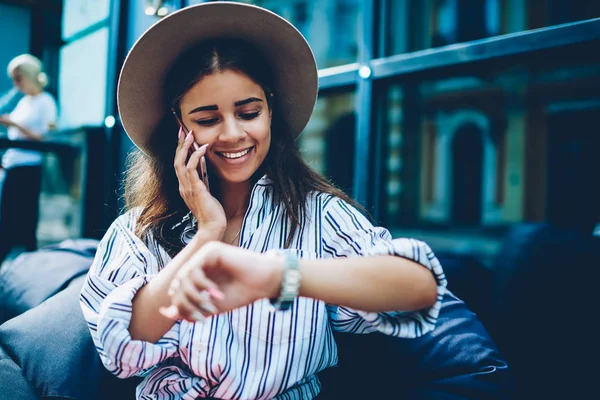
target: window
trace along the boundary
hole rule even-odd
[[[354,142],[356,127],[356,121],[354,109],[355,95],[351,92],[344,92],[319,97],[312,117],[307,127],[299,139],[299,145],[303,156],[314,169],[328,177],[339,187],[348,193],[352,193],[352,184],[354,169]]]
[[[386,123],[383,133],[385,183],[383,204],[386,224],[393,227],[466,232],[493,231],[504,226],[525,221],[538,222],[548,220],[577,224],[590,219],[600,200],[599,189],[586,184],[586,173],[595,169],[593,160],[600,148],[598,137],[590,127],[600,124],[600,78],[596,73],[599,62],[598,57],[581,55],[576,58],[543,67],[533,63],[497,72],[492,77],[472,75],[422,81],[415,86],[393,82],[384,90]]]
[[[361,1],[357,0],[289,0],[285,1],[275,0],[247,0],[243,2],[257,5],[268,9],[282,16],[295,25],[307,39],[313,50],[319,68],[325,68],[355,62],[357,59],[358,49],[356,45],[358,38],[357,32]]]

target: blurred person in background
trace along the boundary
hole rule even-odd
[[[41,171],[42,153],[35,151],[16,148],[11,148],[3,155],[0,174],[0,264],[15,245],[22,245],[28,252],[37,248],[36,233],[39,211],[39,198],[41,187]],[[39,59],[28,54],[16,56],[8,65],[7,72],[17,90],[24,95],[10,114],[0,115],[0,124],[7,128],[8,139],[19,140],[40,141],[46,133],[54,128],[57,120],[57,107],[54,98],[44,90],[49,80]]]

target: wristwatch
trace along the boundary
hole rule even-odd
[[[281,290],[278,298],[270,300],[274,310],[289,310],[299,293],[301,277],[299,262],[296,256],[288,252],[282,252],[281,254],[284,258],[284,269]]]

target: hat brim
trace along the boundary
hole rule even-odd
[[[122,124],[126,132],[135,145],[146,153],[150,152],[151,136],[168,111],[164,99],[164,83],[168,73],[180,55],[193,46],[203,41],[216,38],[238,38],[252,43],[270,62],[274,75],[276,99],[283,118],[294,137],[298,137],[308,122],[315,106],[318,89],[317,67],[312,50],[300,32],[286,20],[267,10],[256,6],[229,2],[211,2],[183,8],[162,19],[151,27],[138,39],[127,56],[120,73],[117,92],[117,101]]]

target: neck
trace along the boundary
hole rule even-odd
[[[247,209],[249,201],[252,185],[251,179],[247,181],[238,183],[234,183],[223,181],[219,182],[219,200],[224,210],[227,220],[242,216],[242,218]]]
[[[28,91],[27,90],[27,95],[34,96],[41,93],[42,91],[41,89],[37,88],[33,89],[32,89]]]

